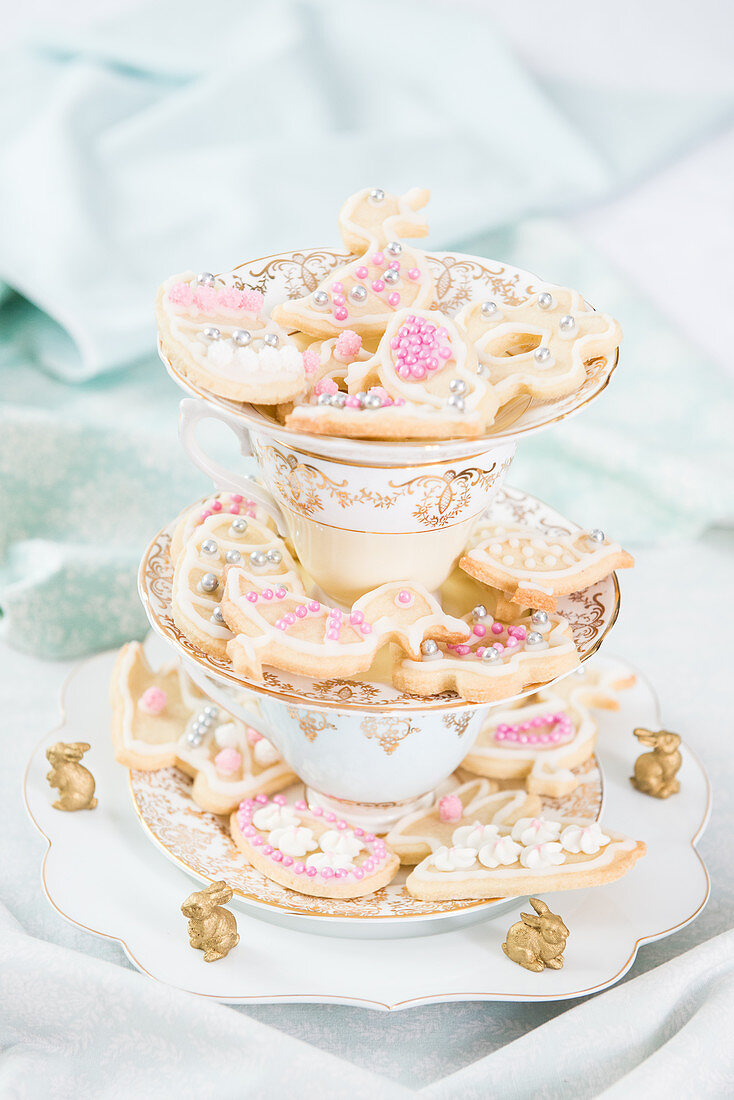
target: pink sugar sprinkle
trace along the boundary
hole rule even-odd
[[[318,352],[311,348],[310,348],[303,352],[303,360],[304,370],[307,375],[315,373],[319,369],[321,361]]]
[[[314,388],[314,392],[317,396],[323,394],[334,394],[338,392],[338,387],[335,381],[331,378],[326,377],[318,381]]]
[[[359,827],[355,827],[354,830],[355,836],[362,837],[364,836],[364,831],[363,829]]]
[[[365,266],[361,266],[356,269],[355,274],[358,279],[366,279],[369,274],[369,269]]]
[[[287,855],[283,855],[282,860],[283,865],[288,867],[292,866],[293,862],[293,858]]]
[[[263,735],[253,727],[249,726],[246,729],[246,735],[249,744],[253,746],[263,739]]]
[[[306,870],[305,866],[302,862],[298,862],[294,864],[293,869],[294,873],[298,874],[302,874]]]
[[[384,281],[380,279],[377,279],[372,282],[372,288],[375,293],[379,293],[383,291],[385,287]]]
[[[363,634],[370,634],[372,630],[372,625],[367,622],[361,623],[360,629]]]
[[[336,821],[336,815],[332,812],[327,812],[325,815],[325,820],[332,822]]]
[[[360,403],[359,398],[354,395],[348,395],[345,402],[345,407],[356,408],[360,408]]]
[[[317,868],[313,866],[308,866],[306,869],[306,874],[310,877],[314,877],[317,873]]]
[[[239,308],[250,313],[256,314],[262,309],[264,302],[264,296],[261,292],[254,290],[248,288],[241,292],[240,299]]]
[[[374,253],[372,257],[372,261],[373,265],[380,267],[384,264],[384,254],[379,251]]]
[[[218,296],[218,305],[224,309],[237,310],[240,306],[240,300],[241,296],[239,291],[233,287],[224,287]]]
[[[324,811],[321,807],[315,807],[312,812],[313,812],[314,816],[318,816],[316,817],[322,816]]]
[[[272,858],[274,861],[279,862],[283,860],[283,853],[277,849],[272,852]]]
[[[347,309],[342,306],[338,306],[333,312],[334,318],[338,321],[345,321],[348,317],[348,313]]]
[[[255,802],[262,805],[267,804],[269,798],[264,794],[258,794],[255,798]]]
[[[503,625],[498,622],[494,622],[491,627],[492,633],[496,634],[502,634],[504,629]]]
[[[264,842],[261,836],[257,835],[252,838],[251,842],[253,846],[258,847],[263,846]]]
[[[308,807],[307,808],[307,803],[303,800],[299,800],[294,803],[296,809],[300,811],[307,811]]]
[[[272,845],[268,844],[263,844],[263,853],[267,855],[272,854],[274,850]]]
[[[215,288],[208,286],[200,286],[195,289],[193,296],[193,303],[197,309],[203,312],[211,312],[216,311],[218,294]]]
[[[486,632],[486,627],[482,624],[475,624],[473,628],[473,632],[477,637],[481,637],[485,636]]]
[[[138,705],[143,712],[153,715],[158,715],[164,710],[167,704],[167,695],[164,690],[156,686],[151,686],[144,691],[139,700]]]
[[[308,610],[314,613],[319,611],[321,606],[318,601],[310,601],[308,605]]]
[[[220,512],[222,509],[222,504],[219,500],[214,500],[211,505],[212,512]]]
[[[465,656],[471,653],[471,648],[469,645],[465,645],[457,645],[455,648],[456,653],[461,656]]]
[[[361,880],[364,876],[364,872],[361,868],[357,867],[352,870],[353,875],[356,879]]]
[[[338,358],[343,359],[354,359],[360,351],[362,346],[362,337],[357,333],[350,329],[346,329],[338,336],[335,347],[335,353]]]
[[[399,305],[401,298],[399,292],[392,292],[388,297],[388,304],[393,307],[397,307]]]
[[[321,871],[321,875],[324,879],[328,879],[334,877],[334,870],[325,866]]]
[[[187,283],[175,283],[168,291],[167,296],[170,303],[186,308],[192,305],[194,297],[194,292],[192,287]]]
[[[278,794],[273,796],[272,801],[276,804],[281,806],[286,804],[286,798],[282,795]]]

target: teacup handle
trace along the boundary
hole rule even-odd
[[[179,436],[185,451],[192,462],[210,478],[218,491],[232,491],[241,493],[256,501],[273,519],[281,535],[287,535],[287,528],[283,514],[270,493],[248,475],[228,470],[206,453],[200,445],[196,437],[196,430],[199,422],[205,419],[219,420],[231,430],[237,439],[242,456],[252,454],[248,428],[218,410],[213,409],[204,402],[185,397],[180,403]]]

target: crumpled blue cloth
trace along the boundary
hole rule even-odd
[[[721,452],[734,406],[731,382],[672,331],[629,287],[580,246],[555,217],[610,194],[717,124],[731,105],[721,96],[640,96],[536,80],[512,54],[487,14],[474,7],[422,0],[373,0],[368,9],[352,0],[211,0],[205,5],[183,0],[150,5],[91,30],[49,34],[5,56],[0,67],[0,509],[0,598],[5,633],[14,644],[41,654],[66,657],[108,646],[145,630],[134,582],[138,558],[152,532],[207,486],[189,466],[176,441],[177,392],[156,360],[152,303],[157,283],[178,269],[228,269],[248,256],[336,240],[335,213],[348,193],[367,184],[432,188],[430,243],[516,261],[550,280],[577,286],[591,301],[620,318],[626,335],[618,374],[604,398],[584,415],[522,445],[511,478],[579,520],[603,526],[627,542],[693,534],[732,515],[732,456]]]

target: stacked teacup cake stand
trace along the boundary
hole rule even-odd
[[[214,493],[228,492],[261,508],[272,518],[312,582],[312,594],[348,611],[355,599],[378,585],[410,578],[436,594],[444,611],[459,616],[483,600],[487,590],[455,567],[477,520],[488,515],[497,523],[528,523],[547,534],[568,535],[580,528],[544,503],[503,483],[519,439],[579,411],[605,389],[617,362],[600,359],[588,364],[586,382],[571,396],[546,402],[520,396],[502,409],[490,436],[425,443],[368,441],[307,434],[287,429],[268,408],[223,399],[197,386],[161,355],[171,376],[190,396],[181,402],[180,435],[189,458],[212,479]],[[269,740],[300,780],[309,806],[322,808],[375,833],[385,833],[401,816],[430,804],[470,750],[494,703],[467,703],[451,690],[423,699],[392,687],[389,651],[380,652],[369,672],[353,679],[327,675],[316,679],[265,667],[262,681],[239,676],[228,659],[204,653],[175,623],[171,605],[172,562],[169,553],[174,523],[153,538],[141,562],[138,587],[152,627],[176,652],[192,679],[223,711],[248,724]],[[241,908],[273,922],[308,930],[372,936],[426,934],[488,917],[513,904],[505,900],[422,902],[407,894],[402,873],[386,888],[363,899],[335,900],[295,894],[246,866],[226,834],[226,823],[208,814],[191,815],[187,779],[171,769],[164,816],[152,810],[151,785],[160,790],[161,778],[145,772],[131,772],[132,795],[139,817],[154,841],[169,857],[202,882],[225,876]],[[533,293],[533,275],[469,255],[427,254],[437,278],[439,306],[448,313],[472,299],[518,302]],[[266,306],[302,293],[344,261],[344,253],[322,249],[270,256],[235,269],[243,282],[264,292]],[[619,588],[613,573],[583,591],[559,598],[558,611],[569,622],[582,663],[597,651],[619,612]],[[255,460],[256,474],[223,467],[202,448],[196,434],[201,421],[214,419],[236,436],[242,456]],[[601,776],[593,759],[570,807],[555,799],[556,808],[595,819],[601,810]],[[177,806],[182,826],[172,833],[160,824]],[[216,848],[216,867],[206,858]]]

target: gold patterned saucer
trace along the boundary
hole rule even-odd
[[[403,709],[414,711],[488,706],[484,704],[467,704],[453,692],[447,691],[426,699],[395,690],[389,680],[389,669],[381,670],[378,662],[364,678],[336,678],[316,679],[265,667],[263,682],[247,680],[237,675],[228,659],[210,656],[199,649],[174,623],[171,610],[171,588],[173,569],[169,554],[172,531],[170,525],[157,534],[142,557],[138,581],[140,596],[153,629],[175,647],[196,679],[204,675],[209,683],[216,683],[219,695],[230,695],[233,703],[243,690],[294,704],[317,703],[319,707],[371,711]],[[616,620],[619,611],[620,597],[617,577],[613,574],[581,591],[558,599],[558,612],[569,621],[580,658],[584,661],[597,651]],[[569,534],[581,528],[541,501],[519,490],[503,488],[491,504],[492,520],[502,523],[529,523],[552,535]],[[457,614],[481,601],[482,589],[457,569],[442,590],[447,612]],[[459,585],[464,596],[464,607],[450,606],[449,591]],[[523,694],[531,694],[540,685],[530,685]]]
[[[358,441],[326,436],[315,436],[287,428],[274,418],[270,409],[219,397],[196,384],[173,366],[158,348],[170,376],[182,389],[261,433],[274,435],[283,442],[302,448],[310,446],[320,454],[344,457],[345,452],[358,453],[367,462],[377,464],[415,462],[439,453],[446,459],[459,458],[498,442],[534,433],[575,414],[599,396],[608,384],[618,362],[618,353],[611,359],[599,358],[588,363],[586,380],[576,392],[561,398],[542,400],[521,396],[514,399],[501,409],[495,422],[486,436],[468,440],[452,440],[432,442],[406,442]],[[533,294],[540,280],[533,274],[510,265],[463,253],[430,252],[426,255],[436,281],[436,299],[434,306],[451,316],[467,303],[490,296],[509,305],[519,305]],[[265,308],[269,309],[279,302],[312,292],[320,281],[350,257],[342,250],[313,248],[281,253],[247,261],[232,271],[233,283],[257,289],[265,295]]]
[[[270,880],[247,863],[229,835],[226,818],[202,811],[190,800],[191,779],[175,767],[156,772],[130,771],[130,789],[137,816],[151,839],[166,856],[201,883],[224,880],[233,888],[235,902],[253,915],[307,931],[338,934],[343,927],[346,934],[366,936],[428,934],[456,927],[456,915],[466,913],[465,923],[488,918],[516,905],[515,899],[431,902],[413,899],[404,886],[408,871],[403,868],[387,887],[358,899],[323,899],[297,893]],[[595,756],[574,770],[582,781],[573,793],[561,799],[543,798],[544,810],[551,813],[594,821],[600,816],[603,800],[603,779]],[[303,784],[295,784],[283,793],[290,802],[303,797]]]

